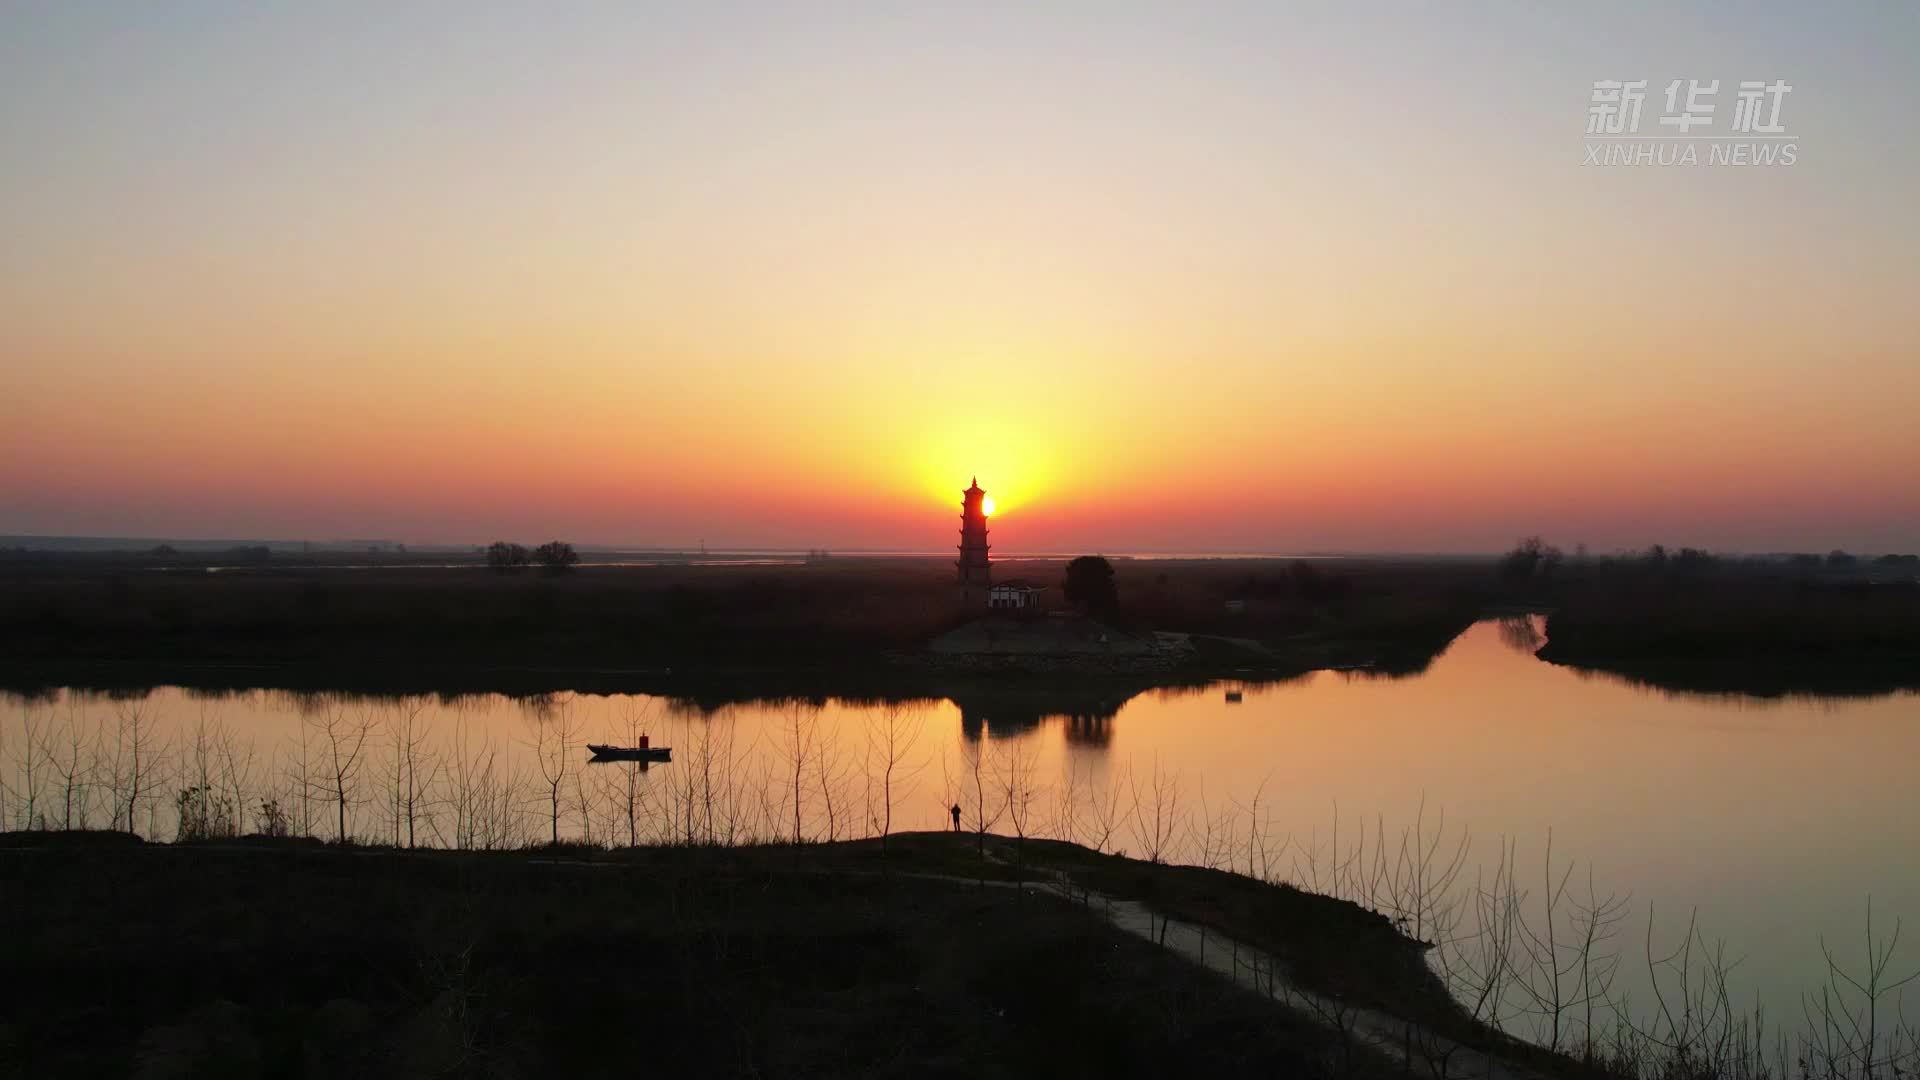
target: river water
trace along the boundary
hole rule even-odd
[[[1424,937],[1458,939],[1456,960],[1467,967],[1494,895],[1508,895],[1540,931],[1550,882],[1568,882],[1558,917],[1572,931],[1590,897],[1614,897],[1617,920],[1603,951],[1620,956],[1612,992],[1645,1009],[1653,994],[1646,955],[1678,945],[1691,921],[1736,964],[1728,980],[1737,1007],[1764,1006],[1776,1023],[1799,1025],[1803,995],[1828,981],[1821,940],[1859,968],[1870,907],[1877,935],[1920,920],[1920,694],[1840,699],[1679,695],[1547,664],[1531,656],[1538,624],[1510,619],[1475,624],[1421,674],[1396,679],[1326,671],[1286,683],[1152,691],[1121,701],[1023,701],[1016,696],[894,704],[758,702],[705,712],[643,695],[371,699],[265,691],[208,697],[172,687],[113,698],[72,691],[0,705],[3,825],[127,822],[154,839],[175,837],[179,790],[205,782],[214,818],[254,830],[269,799],[290,829],[376,841],[489,847],[548,839],[740,841],[793,835],[798,757],[799,833],[810,839],[867,834],[887,817],[885,762],[892,756],[891,828],[943,828],[956,802],[968,828],[984,816],[996,832],[1066,836],[1139,855],[1228,866],[1336,892],[1409,917]],[[586,767],[585,742],[631,743],[642,733],[675,751],[671,765]],[[1900,948],[1893,969],[1920,968],[1918,943]],[[1411,903],[1423,866],[1432,904]],[[1525,1029],[1525,1001],[1514,999],[1508,1024]]]

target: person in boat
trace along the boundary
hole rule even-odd
[[[952,822],[952,830],[956,832],[960,832],[961,807],[956,803],[949,810]]]

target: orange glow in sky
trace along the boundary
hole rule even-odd
[[[1508,8],[1486,25],[1439,8],[1376,19],[1351,11],[1060,12],[633,9],[558,19],[506,9],[386,12],[378,22],[324,5],[218,20],[173,17],[164,6],[19,5],[0,20],[0,426],[0,533],[461,541],[559,536],[590,544],[942,549],[968,476],[992,492],[998,550],[1495,550],[1530,532],[1605,549],[1657,542],[1746,550],[1920,549],[1919,215],[1905,181],[1920,170],[1909,122],[1914,21],[1889,8],[1838,19],[1788,13],[1697,28],[1610,8],[1591,17]],[[1792,169],[1582,168],[1586,86],[1604,77],[1774,78],[1789,59],[1806,146]]]

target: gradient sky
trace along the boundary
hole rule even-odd
[[[1024,550],[1493,550],[1528,532],[1605,549],[1659,541],[1731,549],[1920,550],[1920,8],[1913,5],[1344,5],[912,5],[270,4],[0,3],[0,533],[481,541],[497,536],[603,543],[935,548],[951,542],[959,491],[975,473],[999,501],[996,544]],[[1742,78],[1792,82],[1782,119],[1801,140],[1793,168],[1582,168],[1591,82],[1648,78],[1647,131],[1671,78],[1721,79],[1723,117]]]

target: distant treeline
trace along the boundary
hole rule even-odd
[[[1727,556],[1696,548],[1653,546],[1644,550],[1593,557],[1581,550],[1572,556],[1532,536],[1501,557],[1495,571],[1503,596],[1550,611],[1542,659],[1604,669],[1679,688],[1754,692],[1878,692],[1915,685],[1920,676],[1920,555],[1890,553],[1869,557],[1843,551],[1759,556]]]
[[[377,574],[270,564],[227,573],[144,573],[107,566],[45,574],[33,566],[0,573],[0,641],[11,664],[75,660],[150,663],[389,665],[616,668],[695,664],[750,668],[833,663],[915,645],[961,617],[949,570],[915,564],[861,569],[839,561],[831,567],[721,567],[597,568],[591,573],[515,575],[518,558],[503,565],[462,568],[393,568]],[[546,566],[573,566],[563,549]]]
[[[1786,572],[1802,578],[1822,574],[1849,574],[1889,572],[1911,576],[1920,570],[1920,555],[1896,552],[1863,557],[1837,548],[1825,554],[1799,553],[1752,555],[1725,555],[1694,547],[1670,549],[1659,543],[1642,550],[1593,555],[1579,544],[1572,555],[1536,536],[1524,538],[1498,560],[1499,576],[1510,583],[1553,578],[1568,572],[1614,572],[1626,570],[1684,575],[1727,572],[1772,576]]]

